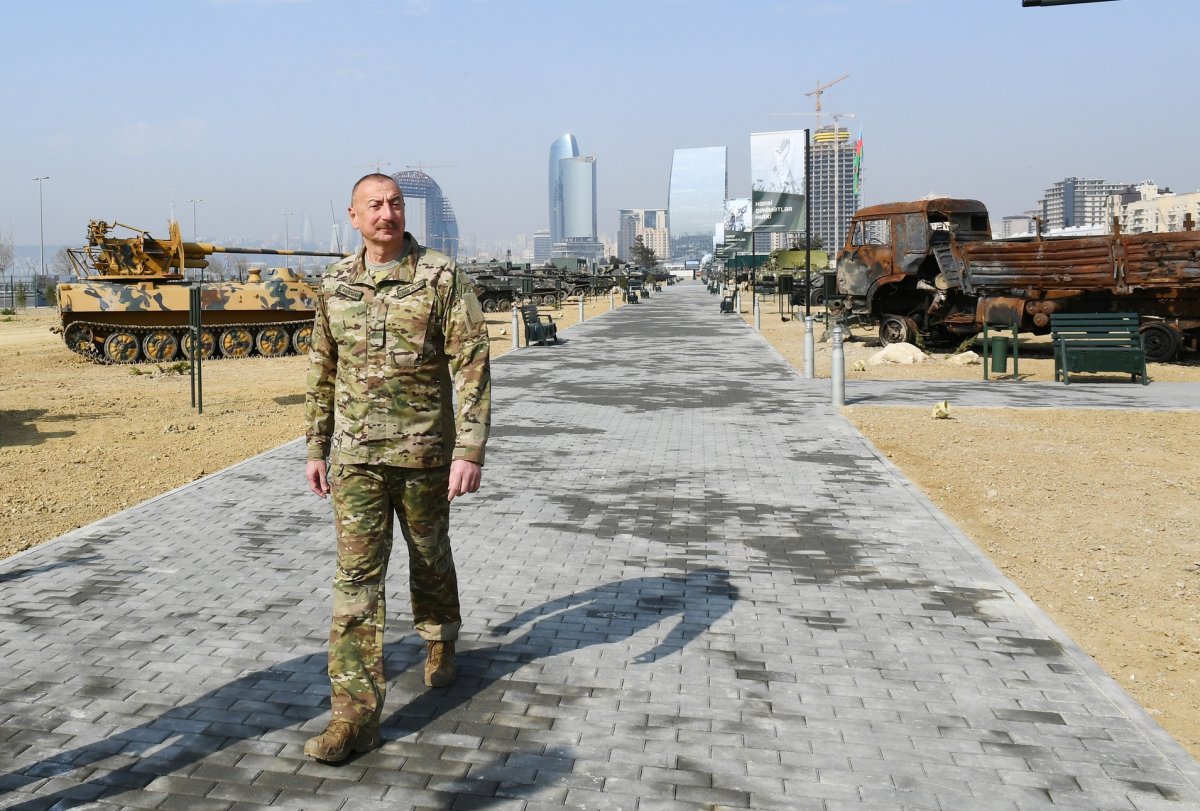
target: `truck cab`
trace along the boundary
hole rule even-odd
[[[974,316],[948,311],[947,290],[958,287],[961,262],[956,259],[953,245],[992,238],[986,206],[977,200],[938,198],[911,202],[886,204],[860,209],[855,215],[836,265],[837,289],[845,316],[860,324],[879,324],[882,344],[910,341],[918,334],[930,334],[936,321],[938,332],[948,338],[959,330],[955,328],[960,320],[964,330],[973,330]]]

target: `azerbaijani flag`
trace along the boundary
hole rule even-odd
[[[861,178],[863,154],[863,141],[862,130],[860,126],[860,132],[854,148],[853,169],[853,191],[856,196],[860,194],[861,186]]]

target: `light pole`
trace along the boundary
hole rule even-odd
[[[281,214],[283,215],[285,222],[285,251],[290,250],[289,245],[290,241],[289,232],[289,217],[295,213],[290,211],[286,211]],[[290,267],[290,258],[285,255],[285,267]]]
[[[193,204],[193,241],[198,243],[197,217],[196,216],[196,207],[198,203],[204,202],[204,199],[192,199],[187,201]]]
[[[44,278],[45,274],[44,251],[44,229],[43,206],[43,196],[42,191],[43,181],[49,179],[49,176],[42,176],[33,178],[39,185],[39,239],[40,273]]]

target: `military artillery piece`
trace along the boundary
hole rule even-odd
[[[246,282],[196,282],[186,279],[184,270],[207,268],[210,254],[230,254],[343,257],[342,253],[228,247],[182,240],[177,222],[170,223],[168,240],[158,240],[146,232],[121,224],[92,220],[88,227],[88,245],[67,251],[77,279],[55,287],[61,332],[68,348],[94,360],[111,363],[168,362],[193,355],[193,339],[188,329],[189,289],[200,286],[203,329],[200,340],[201,357],[243,358],[254,352],[267,357],[309,351],[316,297],[312,284],[290,268],[251,269]],[[109,235],[118,227],[132,232],[134,236],[120,238]]]

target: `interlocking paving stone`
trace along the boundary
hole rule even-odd
[[[455,503],[452,528],[465,613],[456,686],[431,692],[421,685],[422,648],[408,625],[403,547],[392,567],[387,663],[391,680],[381,748],[335,768],[303,758],[303,740],[322,729],[328,712],[325,651],[334,542],[329,504],[309,495],[302,479],[303,447],[298,440],[0,563],[0,808],[204,808],[621,809],[625,811],[821,809],[1200,809],[1200,767],[829,405],[829,381],[803,381],[743,320],[719,315],[716,298],[687,284],[564,331],[561,346],[523,348],[496,360],[494,433],[482,491]],[[1197,408],[1197,388],[1179,384],[1131,385],[850,381],[848,403],[1041,407]]]

